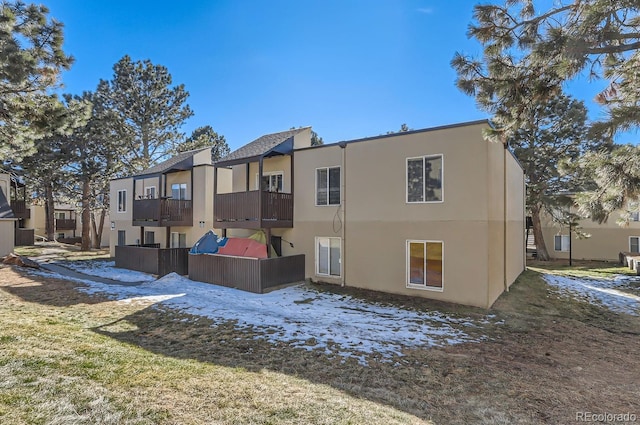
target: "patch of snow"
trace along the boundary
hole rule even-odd
[[[153,275],[141,272],[125,269],[115,267],[115,261],[86,260],[84,261],[72,261],[58,262],[58,264],[78,272],[92,276],[96,276],[118,281],[131,283],[138,282],[149,282],[157,280]]]
[[[543,277],[547,283],[559,289],[561,293],[585,300],[591,303],[602,305],[613,311],[637,316],[640,315],[640,296],[628,292],[622,291],[618,288],[626,287],[630,279],[626,277],[607,279],[578,278],[545,274]]]
[[[161,304],[188,314],[207,317],[217,324],[233,321],[238,330],[250,329],[259,338],[275,343],[282,342],[308,350],[318,349],[342,357],[352,357],[365,366],[368,358],[373,356],[388,361],[393,356],[402,356],[404,348],[419,347],[435,347],[483,340],[483,336],[473,337],[461,329],[475,328],[476,333],[479,326],[496,323],[495,318],[488,316],[479,320],[452,317],[436,311],[413,311],[398,307],[378,305],[344,295],[318,292],[303,285],[288,287],[265,294],[255,294],[231,288],[193,281],[173,273],[151,282],[148,274],[114,268],[114,262],[88,260],[72,262],[74,270],[128,283],[146,277],[147,281],[138,285],[112,285],[36,270],[31,273],[43,276],[76,281],[88,286],[76,289],[91,294],[101,294],[124,303]]]
[[[308,350],[321,349],[345,357],[353,357],[364,365],[368,356],[376,355],[387,359],[394,355],[402,356],[404,347],[441,346],[479,340],[452,325],[463,327],[470,325],[469,318],[459,319],[436,312],[417,312],[394,307],[376,305],[349,297],[315,291],[302,285],[290,287],[264,294],[256,294],[229,288],[193,281],[173,273],[154,282],[133,286],[110,285],[94,282],[84,281],[89,287],[77,289],[84,292],[105,294],[115,299],[124,300],[136,299],[156,300],[164,305],[186,313],[210,318],[216,323],[235,321],[237,329],[251,329],[260,338],[274,343],[279,341]]]

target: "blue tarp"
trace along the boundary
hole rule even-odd
[[[227,238],[220,237],[210,230],[197,241],[190,250],[190,254],[214,254],[218,252],[218,248],[224,246],[227,242]]]

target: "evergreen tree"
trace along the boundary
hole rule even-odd
[[[73,59],[62,51],[63,37],[63,24],[48,18],[49,11],[45,6],[32,4],[28,5],[20,1],[1,1],[0,6],[0,161],[17,161],[34,151],[34,140],[44,136],[51,125],[51,118],[61,114],[60,105],[55,96],[48,95],[46,91],[58,86],[61,71],[70,67]]]
[[[169,154],[172,146],[185,136],[179,131],[184,122],[194,114],[186,102],[189,95],[182,84],[172,87],[172,78],[166,67],[152,64],[149,60],[133,62],[129,56],[125,56],[114,65],[114,74],[111,81],[101,82],[101,86],[108,87],[108,95],[105,100],[105,107],[114,111],[120,121],[129,129],[123,133],[127,136],[122,142],[129,148],[129,153],[123,160],[129,172],[140,171],[154,164]]]
[[[108,109],[105,104],[105,85],[100,85],[96,93],[86,92],[79,96],[66,95],[67,103],[73,102],[90,106],[90,116],[85,125],[77,127],[73,133],[67,137],[62,152],[69,162],[65,168],[68,180],[73,191],[70,195],[74,198],[79,200],[82,219],[82,250],[89,250],[91,240],[95,249],[100,247],[105,217],[109,207],[108,197],[109,183],[110,179],[116,177],[123,167],[121,160],[127,153],[126,146],[119,142],[126,136],[126,130],[115,111]],[[100,216],[96,220],[96,212]]]
[[[193,131],[191,135],[184,141],[175,146],[172,153],[178,153],[202,148],[211,147],[212,159],[214,161],[218,160],[230,153],[230,149],[223,135],[216,133],[211,126],[207,125],[208,126],[199,127]]]

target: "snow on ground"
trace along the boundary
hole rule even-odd
[[[559,289],[561,293],[575,297],[580,299],[584,299],[591,303],[602,305],[616,312],[625,313],[638,316],[640,313],[640,296],[620,290],[620,288],[629,288],[629,284],[633,279],[626,276],[619,276],[613,279],[578,278],[545,274],[543,277],[547,283]]]
[[[93,260],[86,260],[82,261],[72,261],[56,262],[60,265],[78,272],[92,276],[102,277],[122,282],[150,282],[156,279],[153,275],[136,271],[125,269],[115,267],[115,261]]]
[[[250,329],[260,338],[273,342],[279,341],[309,350],[322,349],[328,355],[356,358],[361,364],[367,364],[367,358],[374,357],[388,359],[394,355],[402,355],[403,348],[410,347],[441,346],[479,340],[483,337],[472,337],[462,329],[475,328],[488,320],[476,321],[466,318],[455,318],[435,311],[421,312],[370,303],[347,296],[316,291],[304,285],[292,286],[265,294],[256,294],[210,284],[193,281],[173,273],[155,281],[136,285],[111,285],[84,280],[72,279],[88,285],[77,289],[92,294],[103,294],[126,303],[153,302],[193,315],[208,317],[217,323],[236,321],[237,329]],[[51,277],[66,278],[56,274],[34,271],[33,273]],[[103,276],[113,280],[116,275],[105,272]]]

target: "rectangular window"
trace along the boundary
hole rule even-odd
[[[65,216],[65,212],[55,212],[55,217],[56,219],[60,219],[64,220],[66,218]]]
[[[629,251],[632,253],[640,253],[640,237],[635,236],[631,236],[629,239]]]
[[[118,244],[119,246],[123,246],[126,245],[126,234],[124,230],[118,230]]]
[[[182,248],[186,247],[186,235],[187,234],[183,233],[172,232],[171,235],[171,248]]]
[[[339,167],[325,167],[316,169],[316,206],[335,205],[341,205],[341,168]]]
[[[127,208],[126,201],[126,190],[119,190],[118,193],[118,197],[117,212],[126,212],[126,206]]]
[[[154,186],[150,186],[145,188],[145,198],[148,199],[155,199],[156,197],[156,187]]]
[[[640,212],[638,211],[634,211],[632,212],[631,213],[631,221],[637,222],[640,221]]]
[[[340,277],[341,275],[341,238],[316,237],[316,275]]]
[[[411,288],[434,289],[438,290],[443,288],[443,241],[415,241],[409,240],[407,243],[407,287]]]
[[[64,239],[65,237],[65,233],[58,233],[57,238],[60,239]]]
[[[145,231],[144,238],[145,238],[144,241],[145,244],[154,244],[155,242],[154,240],[155,232],[151,231]]]
[[[179,200],[186,200],[187,190],[187,184],[185,183],[181,183],[177,184],[172,184],[172,199]]]
[[[279,192],[283,192],[283,174],[282,170],[277,172],[270,172],[263,174],[262,178],[261,191]],[[256,183],[258,180],[258,175],[256,172]]]
[[[441,202],[443,199],[443,172],[443,155],[436,155],[434,156],[428,156],[413,158],[408,158],[406,167],[407,171],[407,203]]]
[[[568,235],[555,235],[554,238],[554,250],[557,251],[561,251],[568,252],[569,250],[570,239]]]

